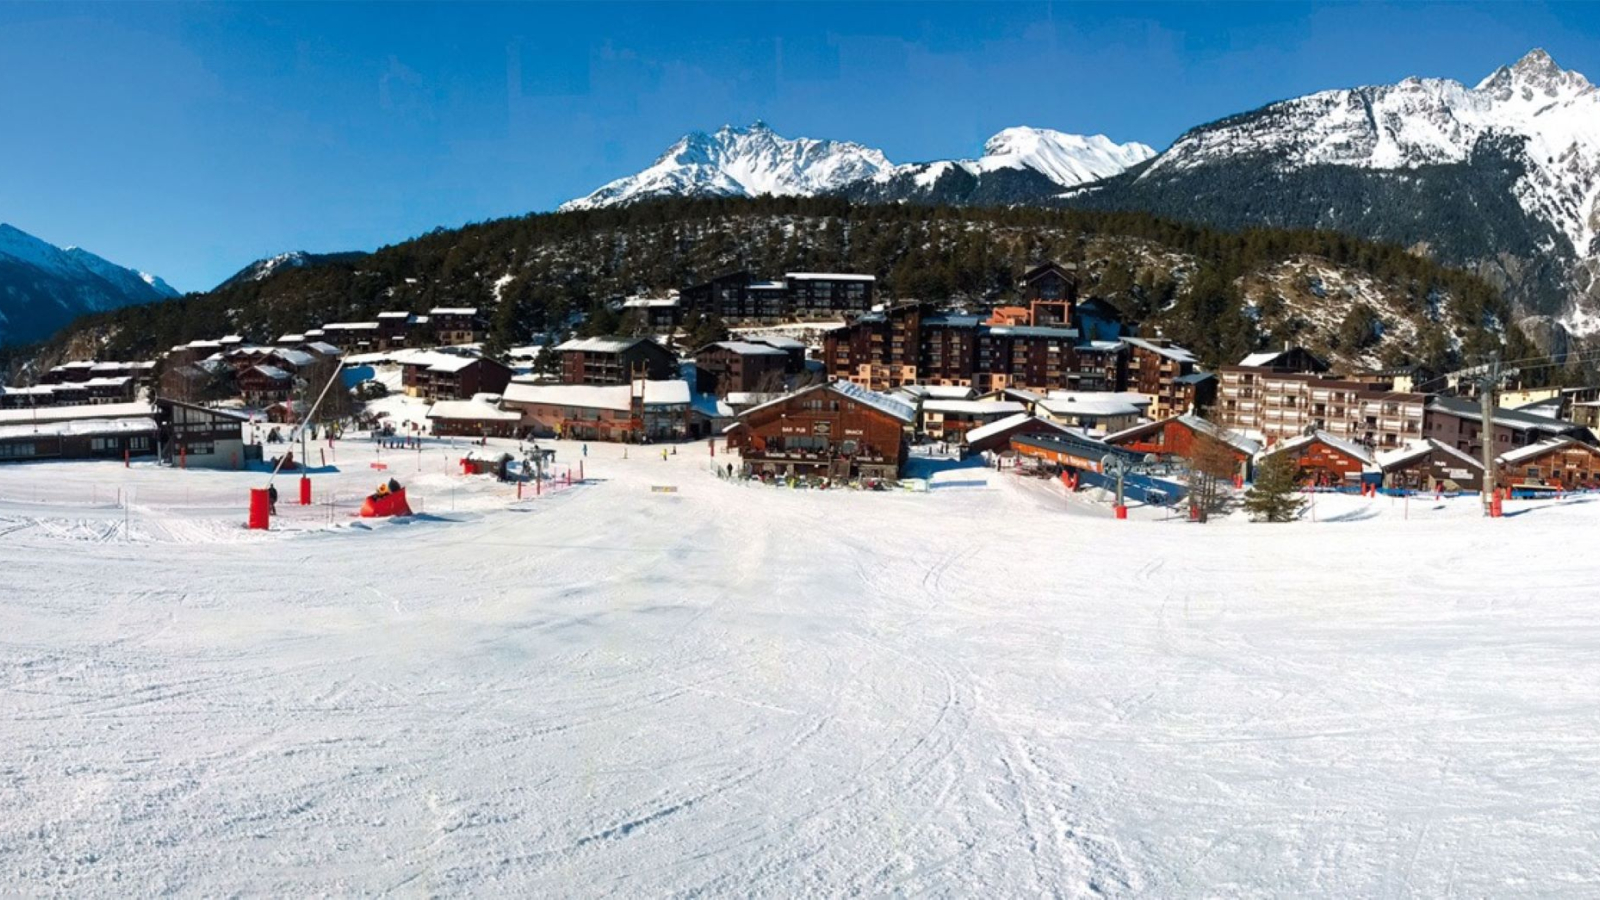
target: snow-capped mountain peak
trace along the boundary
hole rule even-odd
[[[696,130],[679,139],[648,168],[635,175],[613,181],[588,196],[562,205],[561,210],[599,208],[664,196],[699,196],[820,195],[869,186],[882,193],[887,185],[899,185],[912,194],[929,191],[949,172],[960,171],[974,177],[1005,170],[1033,170],[1061,187],[1069,187],[1111,176],[1154,155],[1152,148],[1138,143],[1118,144],[1101,135],[1088,137],[1039,128],[1023,127],[1007,128],[986,141],[982,158],[895,165],[879,150],[848,141],[784,138],[759,119],[748,127],[723,126],[710,135]]]
[[[1109,177],[1156,155],[1152,147],[1136,142],[1117,144],[1103,135],[1085,136],[1036,127],[1018,126],[1002,130],[984,143],[984,157],[970,162],[976,172],[992,171],[1002,168],[1029,168],[1039,172],[1063,187],[1071,187]]]
[[[894,168],[880,151],[850,142],[804,138],[788,139],[777,134],[759,119],[748,127],[724,126],[711,135],[696,130],[679,139],[648,168],[639,173],[609,183],[588,196],[561,205],[562,211],[620,205],[643,199],[664,196],[718,196],[809,195],[825,193]]]
[[[42,339],[77,315],[179,296],[177,292],[157,277],[117,265],[82,248],[56,246],[9,225],[0,222],[0,341]]]

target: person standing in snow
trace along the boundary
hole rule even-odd
[[[582,446],[582,455],[586,458],[588,454],[588,448],[586,442]]]
[[[271,515],[277,515],[276,504],[278,497],[278,492],[274,484],[269,484],[268,492],[269,502],[269,511]]]

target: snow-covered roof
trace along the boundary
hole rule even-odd
[[[964,433],[964,438],[967,443],[978,442],[1031,422],[1035,422],[1066,434],[1067,429],[1060,424],[1036,417],[1024,412],[1018,412],[1005,418],[970,429]]]
[[[504,403],[541,404],[624,411],[631,408],[634,385],[591,385],[537,384],[513,382],[506,389],[503,396]],[[687,405],[691,402],[691,394],[687,381],[675,379],[645,381],[643,399],[646,406]]]
[[[275,343],[284,344],[291,344],[304,342],[306,339],[304,333],[289,333],[280,336]]]
[[[100,418],[109,419],[155,415],[155,408],[147,402],[127,402],[107,404],[84,404],[64,406],[0,410],[0,424],[42,422]]]
[[[1378,452],[1375,456],[1376,463],[1380,469],[1387,470],[1426,456],[1437,450],[1451,456],[1464,463],[1481,470],[1483,466],[1482,461],[1447,444],[1431,439],[1409,441],[1403,446]]]
[[[1571,437],[1556,437],[1511,450],[1499,455],[1495,460],[1501,465],[1512,465],[1541,456],[1552,451],[1559,450],[1567,446],[1582,443]]]
[[[916,414],[914,407],[898,398],[872,391],[848,381],[836,381],[815,384],[789,394],[784,394],[745,410],[741,415],[746,416],[795,397],[819,390],[831,390],[841,395],[887,414],[907,424],[914,422]]]
[[[1195,358],[1191,351],[1176,345],[1162,346],[1150,341],[1134,337],[1123,337],[1122,341],[1128,345],[1144,349],[1172,359],[1179,362],[1194,362]]]
[[[1119,340],[1092,340],[1079,344],[1075,349],[1082,351],[1101,352],[1113,352],[1123,349],[1125,345]]]
[[[435,307],[430,310],[430,314],[436,316],[446,315],[467,316],[472,316],[477,315],[478,311],[477,307]]]
[[[785,350],[798,349],[802,350],[806,348],[806,344],[802,341],[784,335],[765,334],[761,335],[744,335],[742,339],[757,343],[762,343]]]
[[[928,399],[922,403],[921,408],[924,413],[930,412],[945,414],[993,415],[1008,415],[1026,410],[1026,405],[1016,401],[959,399]]]
[[[903,386],[898,390],[907,395],[922,398],[929,398],[951,400],[971,399],[975,394],[974,389],[967,386],[908,384]]]
[[[518,421],[521,417],[520,412],[501,409],[492,403],[476,398],[470,400],[451,400],[434,402],[426,414],[426,418],[435,418],[498,421]]]
[[[324,332],[329,331],[352,331],[375,330],[379,327],[377,321],[363,321],[361,322],[347,322],[325,323],[323,327]]]
[[[1495,410],[1493,417],[1495,423],[1518,429],[1533,429],[1551,433],[1565,432],[1577,427],[1575,423],[1531,414],[1501,407]],[[1477,401],[1452,396],[1434,395],[1427,400],[1429,412],[1443,412],[1470,421],[1481,421],[1481,408]]]
[[[770,345],[733,340],[714,342],[709,346],[723,349],[743,355],[787,356],[784,351]]]
[[[649,340],[646,338],[592,337],[565,341],[554,348],[558,352],[566,352],[571,351],[617,353],[622,352],[640,343]]]
[[[1138,415],[1142,408],[1113,392],[1068,393],[1053,391],[1047,396],[1037,401],[1036,406],[1056,415],[1077,416],[1081,415],[1096,416],[1121,416]]]
[[[411,313],[403,311],[385,311],[377,313],[377,318],[381,320],[388,319],[406,319],[410,317]]]
[[[1266,455],[1274,455],[1280,452],[1297,449],[1315,442],[1320,442],[1347,455],[1367,465],[1376,465],[1376,460],[1372,452],[1368,448],[1325,431],[1318,430],[1309,435],[1300,435],[1283,441],[1265,451]]]
[[[290,380],[293,376],[288,372],[280,368],[269,365],[257,365],[252,367],[252,371],[256,371],[261,373],[271,379],[280,381],[285,380]]]
[[[338,347],[328,343],[320,341],[312,341],[305,344],[305,348],[325,356],[336,356],[341,354],[342,350]]]
[[[726,401],[732,406],[752,406],[765,403],[783,396],[779,393],[763,392],[731,392],[726,395]]]
[[[624,308],[672,308],[680,305],[680,298],[676,297],[660,298],[633,297],[625,300],[623,304]]]
[[[785,273],[785,279],[796,280],[828,280],[874,282],[877,278],[873,275],[845,273],[799,272]]]
[[[315,359],[312,355],[300,350],[279,348],[272,351],[271,356],[287,364],[297,368],[310,365]]]
[[[1278,351],[1264,351],[1249,354],[1240,361],[1238,365],[1244,367],[1259,367],[1266,366],[1277,359],[1282,353]]]
[[[93,418],[39,423],[36,427],[33,423],[0,425],[0,439],[12,439],[40,435],[63,436],[88,436],[129,433],[154,433],[157,429],[157,422],[148,416],[127,418]]]
[[[85,387],[122,387],[128,385],[132,380],[131,376],[122,375],[124,376],[110,376],[96,377],[89,379],[83,383]]]

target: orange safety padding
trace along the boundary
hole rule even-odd
[[[364,518],[378,517],[405,516],[414,515],[407,502],[404,488],[382,496],[375,495],[367,497],[360,511],[360,516]]]

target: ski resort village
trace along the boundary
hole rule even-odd
[[[1188,348],[1126,322],[1067,266],[1042,261],[985,308],[890,298],[863,273],[738,273],[614,303],[620,330],[488,352],[485,309],[436,305],[280,335],[214,335],[144,360],[68,360],[0,393],[0,691],[0,880],[25,894],[547,894],[1323,895],[1584,893],[1596,880],[1600,571],[1570,548],[1600,525],[1600,389],[1523,387],[1516,368],[1339,370],[1301,346],[1275,347],[1207,371]]]

